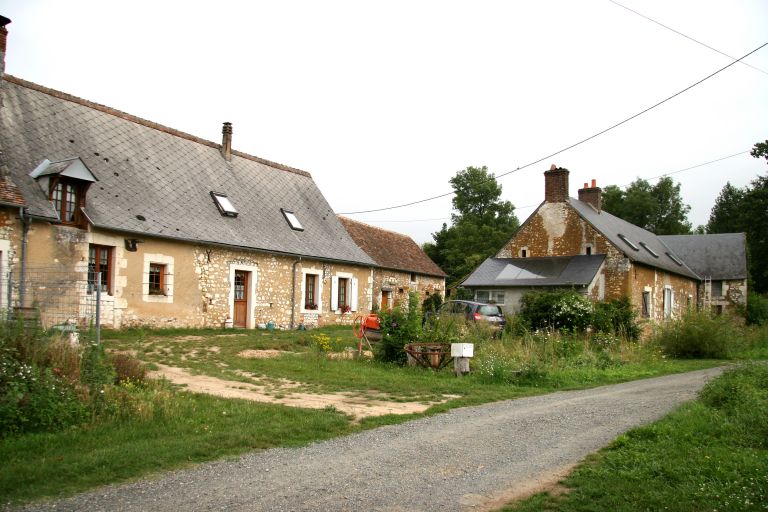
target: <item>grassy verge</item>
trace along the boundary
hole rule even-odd
[[[768,366],[754,364],[731,370],[705,388],[697,401],[690,403],[660,422],[634,430],[620,437],[608,448],[590,457],[563,482],[566,492],[555,495],[544,493],[503,509],[507,511],[592,511],[596,510],[629,511],[663,510],[684,511],[714,510],[721,511],[765,510],[768,505]]]
[[[350,423],[347,417],[332,410],[310,410],[224,399],[203,395],[176,393],[173,398],[172,414],[140,420],[106,423],[86,428],[71,428],[63,432],[31,434],[3,439],[0,443],[0,505],[43,498],[68,495],[104,484],[123,481],[160,471],[242,453],[249,450],[283,446],[296,446],[350,432]]]

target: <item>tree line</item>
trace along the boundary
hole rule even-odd
[[[615,185],[606,186],[602,194],[602,209],[627,221],[659,235],[745,232],[747,236],[747,247],[751,289],[759,293],[768,293],[768,175],[755,177],[749,185],[738,189],[727,182],[715,202],[707,224],[693,228],[688,218],[690,206],[684,203],[680,190],[681,186],[669,177],[664,177],[652,185],[647,180],[638,178],[624,189]],[[459,283],[487,258],[494,255],[514,234],[520,226],[513,203],[501,199],[502,188],[491,171],[484,167],[467,167],[449,180],[453,190],[451,225],[444,223],[439,231],[432,234],[433,241],[423,244],[423,250],[448,274],[447,283],[451,286]],[[752,157],[768,159],[768,140],[755,144],[751,152]]]

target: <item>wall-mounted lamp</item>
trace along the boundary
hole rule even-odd
[[[125,244],[125,249],[130,252],[136,252],[137,250],[137,244],[142,243],[144,242],[142,240],[134,239],[126,239],[124,240]]]

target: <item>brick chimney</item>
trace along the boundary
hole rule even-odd
[[[232,122],[224,122],[222,132],[223,136],[222,140],[221,153],[226,161],[231,161],[232,157]]]
[[[590,187],[588,183],[584,183],[584,188],[578,190],[578,199],[591,205],[599,212],[601,211],[601,188],[596,186],[596,180],[592,178]]]
[[[553,164],[549,170],[544,172],[545,180],[545,202],[567,202],[569,195],[569,171],[564,168],[558,168]]]
[[[11,24],[11,20],[1,15],[0,16],[0,80],[1,82],[4,75],[5,61],[6,45],[8,30],[7,32],[6,25]]]

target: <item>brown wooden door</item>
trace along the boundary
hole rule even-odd
[[[245,328],[247,325],[248,299],[248,291],[249,272],[236,270],[234,280],[234,297],[233,326]]]

